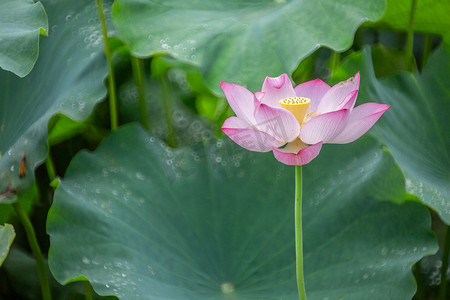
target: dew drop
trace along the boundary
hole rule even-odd
[[[154,276],[156,274],[152,267],[149,265],[148,268],[149,272]]]
[[[221,288],[222,293],[227,294],[234,292],[234,288],[233,284],[232,284],[228,282],[221,284],[220,288]]]

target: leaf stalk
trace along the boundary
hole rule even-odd
[[[145,74],[144,63],[142,59],[132,56],[131,57],[131,61],[132,69],[134,80],[138,90],[139,100],[138,111],[139,109],[139,117],[141,125],[147,130],[149,130],[149,122],[147,114],[146,102],[145,95],[145,83],[144,85]]]
[[[175,130],[172,117],[173,111],[170,94],[170,85],[169,80],[166,73],[160,76],[160,82],[161,86],[162,98],[164,110],[167,126],[167,138],[166,143],[171,147],[176,147],[175,134]]]
[[[409,23],[407,36],[406,49],[406,62],[408,67],[409,65],[411,71],[415,69],[413,58],[414,56],[413,52],[414,30],[414,24],[417,5],[418,0],[412,0],[411,7]]]
[[[110,116],[111,130],[117,129],[118,125],[118,115],[117,100],[116,93],[115,80],[112,63],[109,43],[107,33],[106,23],[102,4],[102,0],[96,0],[99,18],[100,20],[102,33],[104,44],[104,51],[106,58],[109,71],[109,96]]]
[[[441,280],[439,291],[439,295],[438,300],[444,300],[448,298],[446,298],[447,290],[447,272],[449,260],[450,248],[450,226],[447,226],[443,249],[442,258],[441,272],[440,276]]]
[[[52,300],[51,294],[48,275],[47,268],[46,264],[38,243],[33,226],[27,214],[23,208],[19,201],[12,204],[15,211],[17,215],[25,230],[28,241],[34,257],[35,258],[38,271],[38,274],[41,286],[42,298],[45,300]]]
[[[426,34],[425,36],[423,53],[422,60],[422,64],[421,69],[422,71],[425,67],[432,49],[432,42],[433,38],[431,34]]]
[[[86,300],[94,300],[92,293],[92,289],[90,284],[89,281],[83,281],[83,288],[84,286]]]

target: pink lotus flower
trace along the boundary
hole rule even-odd
[[[360,76],[358,71],[356,75],[331,87],[319,79],[310,81],[300,84],[294,88],[287,74],[274,78],[266,77],[261,91],[254,94],[245,88],[236,84],[221,82],[221,86],[229,104],[236,115],[225,120],[222,129],[226,135],[239,145],[251,151],[264,152],[273,151],[275,158],[286,165],[303,165],[308,163],[318,155],[323,143],[343,144],[353,142],[367,132],[390,106],[376,103],[366,103],[354,108],[359,88]]]

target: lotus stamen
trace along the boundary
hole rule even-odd
[[[303,122],[310,103],[310,99],[309,98],[301,97],[288,97],[290,98],[285,98],[279,101],[281,107],[287,110],[292,113],[299,123],[301,125]]]

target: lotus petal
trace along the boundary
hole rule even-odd
[[[228,102],[230,106],[238,118],[246,121],[250,124],[255,124],[255,120],[253,114],[255,106],[255,101],[257,101],[254,94],[244,87],[233,83],[221,82],[220,84]]]
[[[318,105],[319,105],[320,101],[325,94],[331,87],[326,83],[319,79],[308,81],[300,84],[295,87],[294,90],[297,97],[303,97],[311,99],[307,113],[312,112],[317,109]]]
[[[322,146],[322,142],[317,143],[298,150],[298,152],[289,152],[291,151],[301,145],[301,144],[296,145],[295,141],[288,144],[285,148],[281,149],[273,147],[273,153],[276,159],[281,162],[287,165],[302,165],[306,164],[310,162],[318,155],[320,151]]]
[[[263,103],[273,107],[281,107],[279,101],[285,98],[296,97],[295,92],[290,79],[287,74],[283,74],[277,77],[269,77],[267,76],[262,86],[262,90],[265,94],[261,101]]]
[[[245,121],[233,116],[225,120],[222,129],[225,134],[236,143],[247,150],[259,152],[266,152],[270,151],[274,147],[281,145],[275,138],[264,132],[256,129]]]
[[[339,134],[345,127],[349,119],[350,113],[350,109],[341,109],[341,110],[330,112],[314,117],[303,125],[300,132],[300,137],[302,141],[308,144],[315,144],[319,142],[323,142],[326,143],[331,140]]]
[[[286,142],[290,142],[294,140],[299,136],[300,132],[300,127],[299,123],[293,115],[288,111],[282,108],[278,108],[269,106],[265,104],[261,103],[255,110],[255,114],[254,115],[257,122],[257,127],[261,130],[269,134],[273,137],[280,141]]]
[[[370,129],[378,120],[381,116],[390,106],[388,105],[376,103],[366,103],[356,107],[350,115],[349,120],[346,126],[339,135],[332,139],[329,143],[343,144],[350,143],[354,141],[360,137]]]
[[[344,81],[338,83],[331,88],[329,90],[323,97],[317,109],[318,112],[323,114],[324,113],[337,110],[339,105],[348,94],[353,91],[359,89],[360,78],[360,74],[358,71],[354,76]]]

